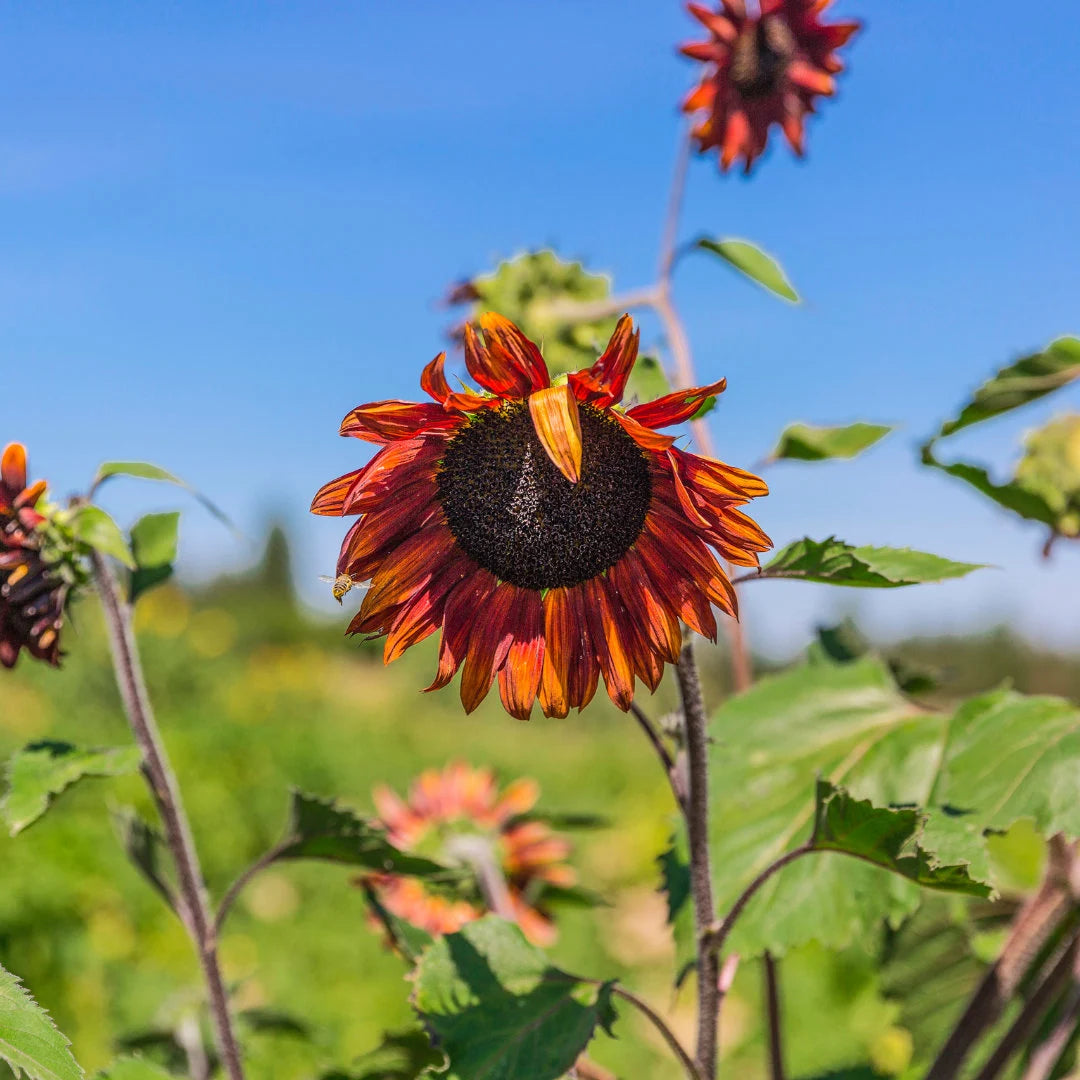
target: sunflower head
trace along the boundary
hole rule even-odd
[[[682,53],[706,65],[701,81],[683,102],[683,111],[696,116],[693,134],[702,153],[717,148],[723,171],[742,158],[747,174],[766,147],[772,125],[780,126],[796,155],[804,154],[804,117],[814,112],[817,98],[834,94],[835,77],[844,67],[837,53],[861,27],[857,21],[826,23],[820,17],[832,0],[761,0],[759,14],[748,14],[744,0],[720,0],[719,11],[691,2],[687,8],[709,33],[708,40],[683,45]]]
[[[47,516],[40,512],[47,486],[44,480],[28,486],[26,450],[22,445],[14,443],[6,447],[0,459],[0,665],[13,668],[23,648],[36,658],[54,666],[58,665],[60,656],[60,635],[66,602],[72,582],[72,573],[52,557]]]
[[[550,887],[564,888],[575,884],[576,874],[566,862],[570,845],[540,821],[522,819],[536,804],[540,789],[532,779],[518,779],[500,791],[492,771],[457,762],[441,770],[427,770],[414,782],[405,800],[383,785],[372,793],[380,821],[394,845],[404,850],[438,856],[444,862],[460,861],[479,848],[487,852],[505,884],[512,914],[530,940],[545,946],[555,939],[555,926],[544,904],[544,890]],[[487,913],[483,901],[451,898],[431,891],[420,880],[390,874],[378,874],[363,880],[389,912],[434,934],[451,933]]]
[[[735,617],[736,596],[714,552],[734,564],[754,567],[771,542],[738,507],[767,491],[760,478],[683,450],[661,429],[690,420],[705,400],[724,391],[724,380],[627,408],[621,402],[638,351],[638,338],[628,315],[620,320],[605,350],[592,366],[552,381],[540,350],[516,326],[494,312],[464,328],[465,364],[481,391],[450,389],[441,353],[422,371],[421,384],[431,402],[385,401],[356,407],[345,418],[340,433],[382,445],[370,463],[324,485],[311,504],[315,514],[358,517],[342,544],[337,573],[371,586],[348,632],[384,637],[387,663],[441,628],[438,672],[429,690],[444,687],[461,668],[461,699],[468,712],[476,708],[497,679],[503,705],[513,716],[526,720],[536,699],[547,716],[563,716],[591,701],[601,676],[615,705],[629,709],[638,677],[654,691],[667,664],[678,660],[681,621],[711,640],[717,635],[713,606]]]

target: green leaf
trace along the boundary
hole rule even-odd
[[[110,777],[132,773],[138,769],[141,757],[137,747],[81,750],[66,742],[41,741],[29,745],[15,754],[10,760],[7,771],[8,791],[3,803],[2,812],[11,836],[15,836],[35,822],[46,812],[53,800],[69,787],[85,777]]]
[[[984,566],[953,561],[935,555],[914,550],[864,546],[855,548],[831,536],[822,542],[806,538],[793,542],[778,553],[761,571],[759,578],[788,578],[847,587],[890,588],[940,581],[961,577]]]
[[[922,451],[923,464],[940,470],[965,482],[1001,506],[1028,520],[1038,521],[1055,528],[1060,515],[1042,493],[1021,480],[1013,480],[1003,484],[994,483],[985,468],[970,463],[960,462],[949,464],[942,463],[934,455],[931,444],[927,444]]]
[[[1080,376],[1080,339],[1073,337],[1063,337],[1054,341],[1043,351],[1029,355],[1002,369],[992,378],[976,390],[971,400],[962,409],[957,417],[942,424],[938,437],[943,437],[1036,400],[1066,385]]]
[[[164,876],[162,869],[165,846],[160,834],[132,810],[122,809],[114,813],[113,819],[124,850],[131,862],[144,878],[159,894],[171,909],[176,910],[174,891]]]
[[[824,780],[817,783],[815,817],[811,842],[814,851],[832,851],[855,857],[903,876],[921,886],[985,898],[992,892],[987,884],[973,880],[965,864],[946,865],[920,844],[926,819],[918,810],[907,808],[895,809],[875,806],[868,800],[856,800],[844,790]]]
[[[676,954],[676,976],[679,981],[684,971],[695,963],[696,949],[693,914],[691,904],[691,883],[688,845],[685,828],[676,824],[669,846],[657,857],[661,878],[661,889],[667,905],[667,922],[671,928]]]
[[[178,540],[179,512],[146,514],[131,529],[131,550],[137,566],[130,577],[129,598],[132,603],[144,592],[165,581],[171,576],[177,555]]]
[[[48,1014],[36,1003],[17,977],[0,966],[0,1060],[7,1062],[17,1077],[24,1074],[32,1080],[79,1080],[85,1075],[70,1053],[70,1043],[56,1028]]]
[[[582,979],[550,966],[543,952],[528,942],[516,925],[490,915],[438,940],[423,954],[416,972],[412,1002],[424,1026],[432,1033],[447,1056],[448,1068],[438,1075],[459,1080],[554,1080],[564,1075],[591,1040],[598,1024],[608,1031],[615,1019],[610,985]]]
[[[374,916],[382,925],[393,948],[410,966],[415,965],[421,954],[434,940],[432,935],[420,927],[408,922],[389,911],[381,901],[377,891],[366,882],[361,882],[366,900]]]
[[[159,1066],[140,1057],[132,1056],[126,1056],[116,1060],[102,1072],[98,1074],[98,1080],[173,1080],[173,1075]]]
[[[252,1032],[262,1034],[288,1035],[304,1040],[311,1040],[312,1031],[309,1025],[286,1012],[269,1008],[253,1007],[237,1013],[237,1018]]]
[[[715,240],[708,238],[698,239],[696,246],[717,255],[738,271],[767,290],[793,303],[798,303],[800,298],[786,277],[781,265],[772,257],[751,243],[736,239]]]
[[[158,466],[144,462],[117,462],[104,462],[99,468],[91,486],[92,493],[103,483],[109,479],[122,476],[172,484],[182,488],[195,497],[210,514],[229,528],[233,528],[232,523],[225,513],[209,499],[179,477]]]
[[[293,791],[286,836],[278,850],[277,859],[321,859],[365,868],[374,871],[453,880],[461,876],[458,871],[426,858],[405,853],[393,846],[380,826],[357,816],[351,811],[337,806],[333,800],[326,800]]]
[[[419,1026],[386,1033],[380,1046],[360,1058],[348,1072],[336,1072],[324,1075],[320,1080],[415,1080],[419,1077],[431,1075],[433,1070],[445,1066],[445,1056],[433,1048],[427,1035]]]
[[[75,538],[103,554],[113,557],[130,569],[135,569],[135,562],[124,535],[114,520],[102,509],[93,505],[85,505],[77,508],[71,518],[71,525]]]
[[[894,429],[890,426],[858,422],[846,426],[832,427],[819,427],[798,423],[790,425],[784,430],[770,460],[796,460],[809,462],[840,458],[847,459],[853,458],[888,435]]]
[[[814,787],[819,777],[878,807],[918,810],[923,826],[916,842],[938,867],[967,865],[967,877],[980,883],[988,880],[987,831],[1005,831],[1020,820],[1030,820],[1044,838],[1057,832],[1080,837],[1080,805],[1074,796],[1080,770],[1080,708],[1059,698],[1025,696],[1004,689],[966,701],[952,716],[927,713],[903,698],[882,661],[869,656],[843,664],[814,663],[765,679],[721,707],[712,723],[711,767],[724,782],[715,789],[711,843],[714,865],[725,868],[717,882],[717,911],[722,917],[753,880],[781,856],[807,841],[816,817]],[[865,937],[883,919],[894,926],[917,907],[921,895],[914,881],[827,851],[800,858],[771,878],[750,902],[733,932],[729,947],[747,957],[767,949],[779,953],[815,938],[828,948],[840,948]],[[919,858],[910,844],[901,854]]]

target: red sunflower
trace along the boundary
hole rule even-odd
[[[45,480],[28,487],[26,451],[21,444],[9,444],[0,458],[0,664],[8,668],[14,666],[23,647],[33,656],[55,666],[59,663],[59,634],[62,623],[67,588],[63,581],[41,557],[39,528],[47,519],[34,508],[47,489]]]
[[[489,313],[463,334],[467,369],[487,393],[450,390],[441,353],[424,369],[420,384],[433,400],[427,404],[387,401],[356,407],[344,420],[340,434],[384,444],[369,464],[332,481],[317,492],[311,511],[325,515],[360,515],[342,544],[337,572],[355,583],[372,582],[349,632],[385,637],[386,663],[441,628],[438,671],[429,691],[447,685],[461,667],[461,703],[471,713],[497,678],[503,705],[515,718],[528,719],[535,698],[547,716],[563,716],[591,701],[601,674],[614,704],[629,709],[637,677],[655,691],[666,664],[678,660],[681,620],[704,637],[716,640],[713,604],[734,618],[736,594],[710,547],[732,564],[754,566],[771,541],[738,507],[768,490],[757,476],[674,447],[675,437],[656,430],[689,420],[707,398],[724,391],[724,380],[626,409],[619,405],[639,347],[629,316],[623,316],[606,350],[593,365],[553,385],[539,349],[506,319]]]
[[[485,843],[506,890],[510,909],[526,936],[539,945],[550,945],[556,937],[555,927],[544,905],[544,890],[549,887],[565,888],[576,884],[576,873],[566,862],[570,845],[542,822],[521,819],[535,804],[540,793],[536,782],[527,778],[513,781],[500,793],[492,771],[457,762],[440,771],[427,770],[413,783],[407,800],[402,799],[391,789],[382,785],[372,793],[378,814],[390,840],[403,851],[431,850],[446,861],[455,861],[471,842]],[[434,934],[452,933],[486,913],[484,905],[433,893],[418,879],[381,873],[364,879],[390,913]]]
[[[760,0],[760,14],[748,14],[744,0],[720,0],[719,12],[691,2],[687,8],[710,32],[710,40],[683,45],[682,53],[709,66],[701,82],[683,101],[683,112],[701,115],[692,131],[702,153],[718,147],[723,171],[742,156],[747,174],[766,147],[771,126],[779,124],[796,155],[803,155],[805,115],[814,113],[816,98],[834,94],[835,77],[844,67],[836,52],[860,29],[860,22],[823,23],[820,17],[832,0]]]

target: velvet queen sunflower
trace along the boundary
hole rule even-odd
[[[745,0],[720,0],[719,11],[691,2],[687,9],[710,32],[708,40],[684,45],[680,51],[707,66],[701,81],[683,102],[683,111],[698,117],[692,132],[702,153],[719,149],[721,168],[726,171],[741,156],[748,174],[766,147],[771,127],[778,124],[796,154],[803,156],[805,118],[816,111],[816,99],[834,94],[836,76],[844,67],[836,52],[861,28],[857,21],[826,23],[820,17],[832,0],[761,0],[758,14],[747,13]]]
[[[26,449],[21,444],[13,443],[6,447],[0,459],[0,664],[8,668],[14,667],[23,648],[34,657],[54,666],[60,662],[60,633],[69,586],[56,566],[44,557],[42,528],[48,520],[35,508],[46,492],[45,480],[28,486]]]
[[[546,716],[563,716],[590,703],[602,675],[612,702],[629,710],[638,678],[655,691],[666,663],[677,662],[681,641],[680,620],[711,641],[718,632],[712,607],[736,618],[736,595],[713,550],[729,563],[753,567],[771,541],[739,507],[768,489],[750,473],[677,448],[674,436],[658,430],[690,420],[706,399],[724,390],[724,380],[626,408],[620,402],[639,347],[629,316],[622,317],[605,351],[593,365],[553,384],[539,349],[505,318],[489,313],[464,331],[466,368],[484,392],[451,389],[444,372],[445,353],[424,368],[420,381],[431,402],[386,401],[358,406],[345,417],[340,433],[383,445],[368,464],[324,485],[311,504],[316,515],[359,515],[343,541],[337,569],[340,583],[371,583],[349,633],[384,636],[386,663],[441,628],[438,671],[429,691],[447,685],[461,667],[461,701],[469,713],[480,704],[497,678],[503,706],[516,718],[527,719],[536,698]]]

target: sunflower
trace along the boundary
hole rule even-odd
[[[619,405],[639,347],[629,316],[622,317],[606,349],[592,366],[553,383],[539,349],[507,319],[489,312],[464,333],[465,365],[486,393],[450,389],[441,353],[424,370],[420,382],[432,402],[385,401],[357,407],[346,416],[340,434],[384,444],[369,464],[325,484],[311,504],[316,515],[360,515],[342,544],[337,572],[353,583],[372,583],[347,632],[385,637],[385,662],[442,628],[437,674],[429,690],[446,686],[461,667],[460,695],[467,713],[479,706],[496,677],[505,709],[526,720],[537,697],[545,715],[561,717],[590,703],[602,674],[610,699],[622,710],[630,709],[637,677],[655,691],[666,664],[678,660],[681,622],[712,641],[718,632],[712,606],[736,617],[736,594],[710,547],[732,564],[754,566],[771,541],[738,507],[768,489],[757,476],[675,447],[675,437],[656,430],[689,420],[707,399],[724,391],[724,380],[627,408]]]
[[[683,101],[683,112],[701,115],[692,131],[702,153],[719,148],[721,168],[726,171],[741,155],[747,174],[766,147],[771,126],[779,124],[796,155],[803,155],[805,115],[814,113],[816,98],[834,94],[834,76],[844,69],[837,53],[862,26],[857,22],[822,23],[820,16],[832,0],[761,0],[759,14],[748,14],[744,0],[720,0],[719,12],[691,2],[687,10],[709,30],[710,40],[683,45],[682,53],[709,66],[701,82]]]
[[[515,780],[500,792],[492,771],[456,761],[440,771],[427,769],[412,785],[407,801],[384,785],[372,792],[377,812],[391,842],[404,851],[433,850],[445,860],[454,861],[477,840],[486,846],[506,888],[510,909],[525,934],[538,945],[550,945],[555,939],[555,927],[544,904],[545,889],[571,887],[576,881],[575,871],[565,863],[570,845],[542,822],[522,818],[534,807],[540,793],[536,782],[527,778]],[[453,933],[486,913],[485,905],[432,892],[418,879],[380,873],[360,880],[375,891],[380,903],[394,915],[435,934]]]
[[[28,487],[26,453],[22,444],[7,445],[0,460],[0,664],[8,668],[14,666],[23,647],[33,656],[55,666],[59,663],[59,636],[67,591],[64,581],[41,556],[39,527],[47,521],[35,508],[47,488],[44,480]]]

